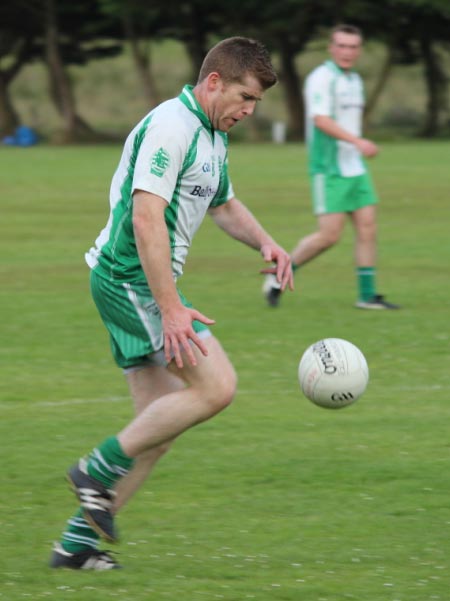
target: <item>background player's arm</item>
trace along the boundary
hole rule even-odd
[[[315,115],[313,120],[316,127],[328,135],[339,140],[350,143],[356,146],[363,156],[368,157],[374,157],[378,152],[378,147],[371,141],[367,139],[357,137],[341,127],[334,119],[326,115]]]

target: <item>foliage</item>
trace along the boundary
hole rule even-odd
[[[325,29],[340,21],[349,21],[361,26],[367,39],[381,43],[388,49],[386,63],[380,71],[380,79],[372,103],[376,102],[394,64],[422,64],[428,97],[427,116],[424,133],[436,136],[448,118],[448,77],[442,56],[449,48],[450,7],[447,0],[381,0],[375,3],[370,0],[348,0],[338,3],[331,0],[281,0],[275,3],[263,3],[252,0],[230,0],[226,3],[216,4],[202,0],[191,0],[180,3],[173,0],[133,0],[125,3],[120,0],[84,0],[74,3],[67,0],[4,0],[0,9],[0,131],[17,120],[13,101],[9,95],[9,86],[23,66],[43,56],[43,13],[54,4],[56,12],[58,48],[65,66],[86,64],[96,58],[107,58],[123,51],[125,42],[131,43],[136,67],[150,103],[155,104],[160,94],[151,72],[152,66],[148,53],[151,41],[176,40],[184,44],[191,62],[191,73],[185,78],[194,81],[206,51],[215,39],[231,35],[248,35],[260,38],[278,59],[290,130],[296,138],[301,137],[303,128],[302,83],[304,74],[298,70],[298,59],[310,43],[322,38]],[[52,72],[52,81],[58,83],[58,77]]]

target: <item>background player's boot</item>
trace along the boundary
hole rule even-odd
[[[276,307],[279,305],[282,293],[280,284],[277,280],[275,275],[271,274],[267,274],[264,280],[262,291],[265,298],[269,306]]]
[[[393,310],[400,309],[400,306],[386,301],[383,295],[374,295],[371,299],[367,300],[359,300],[355,305],[355,307],[360,309],[379,310]]]

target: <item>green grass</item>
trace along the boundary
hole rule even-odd
[[[110,358],[106,334],[90,298],[83,255],[106,220],[109,182],[120,153],[120,147],[0,149],[2,222],[1,261],[0,437],[2,442],[0,600],[13,601],[27,598],[84,601],[212,600],[241,601],[447,601],[448,593],[450,514],[448,502],[450,391],[448,229],[449,143],[387,145],[371,166],[382,202],[379,213],[379,289],[405,308],[394,313],[356,312],[350,225],[340,244],[297,273],[295,293],[285,295],[280,310],[269,310],[260,295],[259,255],[227,238],[207,220],[195,239],[181,288],[202,312],[218,320],[214,330],[240,373],[236,402],[222,415],[184,434],[118,520],[123,540],[117,547],[124,571],[101,574],[53,571],[46,567],[52,542],[77,504],[63,481],[66,467],[105,436],[118,431],[132,414],[124,379]],[[310,211],[304,149],[300,146],[241,146],[231,147],[231,173],[236,192],[280,242],[288,248],[315,226]],[[371,380],[364,396],[352,407],[336,412],[318,409],[300,394],[296,374],[299,357],[310,343],[325,336],[345,337],[360,346],[369,362]]]

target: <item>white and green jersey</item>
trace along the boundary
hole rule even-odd
[[[348,177],[357,176],[367,172],[361,154],[354,145],[334,138],[326,134],[314,125],[314,117],[321,115],[330,117],[345,130],[359,137],[361,136],[364,101],[364,92],[362,79],[355,71],[343,71],[333,61],[329,60],[315,69],[306,79],[304,88],[306,121],[306,139],[308,147],[310,174],[318,173]]]
[[[133,130],[127,138],[119,164],[112,180],[110,192],[110,214],[107,224],[86,256],[87,264],[109,280],[129,282],[145,282],[146,278],[138,257],[132,222],[132,198],[134,190],[142,190],[159,196],[167,201],[165,219],[169,234],[171,247],[172,268],[175,279],[181,275],[191,242],[209,207],[219,206],[234,196],[232,186],[228,176],[227,157],[227,137],[225,133],[213,130],[210,122],[194,96],[191,86],[185,86],[179,97],[164,102],[149,113]]]

